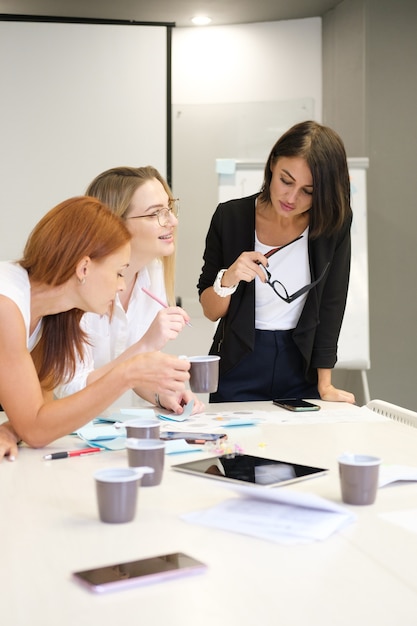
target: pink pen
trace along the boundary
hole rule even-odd
[[[162,300],[147,289],[145,287],[141,287],[142,291],[155,301],[160,304],[163,308],[168,308],[168,305],[164,302]],[[189,323],[191,322],[186,322],[186,325],[190,327],[192,327],[193,326]]]

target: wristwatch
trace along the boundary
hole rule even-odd
[[[227,270],[222,268],[218,273],[214,282],[213,287],[215,293],[221,297],[226,297],[233,294],[237,290],[238,284],[231,287],[221,287],[221,283],[223,275]]]

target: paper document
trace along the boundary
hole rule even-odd
[[[383,465],[380,467],[379,478],[379,487],[383,487],[387,485],[395,482],[408,481],[417,481],[417,467],[410,466],[394,465]]]
[[[272,541],[286,544],[301,543],[318,540],[324,540],[342,527],[356,519],[354,514],[340,506],[313,494],[294,492],[285,488],[279,489],[266,489],[241,486],[234,488],[242,497],[227,500],[212,508],[183,515],[183,519],[190,522],[223,529]]]

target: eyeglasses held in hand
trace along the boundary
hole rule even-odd
[[[156,217],[160,226],[163,227],[167,225],[169,221],[170,214],[177,218],[179,214],[179,199],[170,199],[168,202],[169,207],[163,207],[157,210],[152,213],[145,215],[129,216],[125,219],[153,218]]]
[[[274,291],[278,297],[289,304],[309,291],[321,281],[325,275],[330,264],[331,263],[327,263],[318,279],[303,287],[294,293],[289,295],[284,285],[279,280],[271,280],[272,276],[268,269],[261,264],[260,265],[266,275],[266,282]],[[287,244],[269,251],[264,255],[268,258],[272,255],[302,238],[302,235]]]

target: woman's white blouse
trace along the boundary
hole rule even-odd
[[[138,274],[126,312],[123,307],[117,294],[112,318],[106,315],[102,316],[92,313],[86,313],[82,319],[82,327],[87,333],[91,346],[87,347],[84,363],[79,363],[74,378],[67,384],[61,386],[55,390],[56,397],[63,397],[78,391],[86,386],[88,376],[91,371],[109,363],[140,339],[145,334],[157,313],[161,310],[161,306],[142,291],[142,287],[146,288],[165,302],[167,297],[164,282],[163,263],[159,260],[155,260]],[[128,391],[113,405],[119,407],[126,407],[134,405],[143,405],[143,401],[132,391]]]
[[[307,297],[306,293],[289,304],[281,299],[267,283],[263,283],[257,276],[255,282],[255,328],[261,330],[288,330],[296,327]],[[308,252],[308,226],[302,234],[302,238],[278,251],[268,258],[268,269],[271,274],[271,281],[278,280],[283,284],[290,295],[311,282]],[[275,247],[260,242],[255,233],[255,250],[265,254]]]
[[[17,263],[10,261],[4,261],[0,263],[0,294],[10,298],[18,306],[23,318],[26,330],[26,344],[30,352],[34,348],[41,334],[42,321],[41,319],[33,333],[29,337],[30,321],[31,289],[27,271]]]

